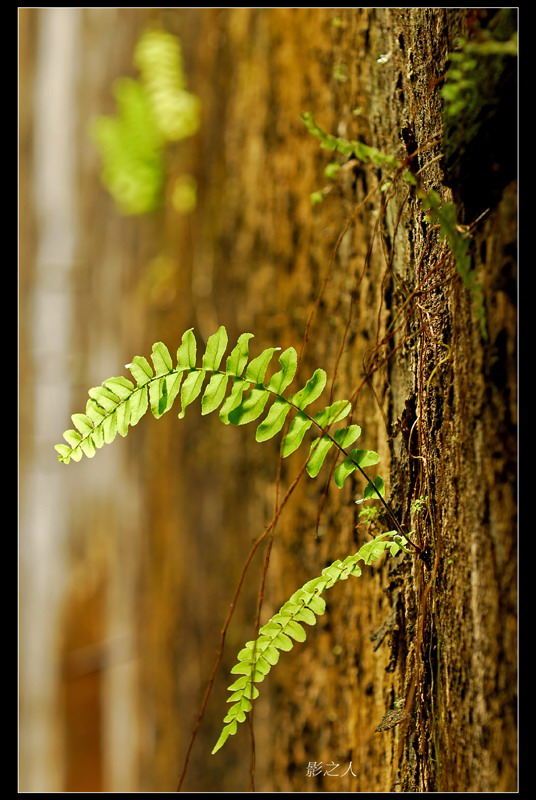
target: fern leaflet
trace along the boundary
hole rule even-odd
[[[259,693],[255,683],[262,682],[273,666],[278,663],[281,651],[291,651],[295,641],[304,642],[307,634],[302,624],[315,625],[318,616],[325,612],[326,604],[321,594],[341,580],[345,580],[351,575],[357,577],[363,574],[359,562],[369,565],[389,550],[391,556],[396,556],[400,551],[409,552],[406,548],[407,540],[393,531],[381,534],[361,547],[355,555],[348,556],[344,561],[337,560],[323,570],[320,576],[309,581],[296,591],[272,618],[260,629],[256,640],[249,641],[237,656],[237,662],[230,671],[239,677],[227,688],[232,693],[226,702],[233,703],[224,719],[225,725],[212,751],[214,755],[237,730],[238,724],[244,721]]]

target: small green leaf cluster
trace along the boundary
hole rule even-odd
[[[381,189],[382,193],[393,184],[392,172],[402,167],[402,163],[396,158],[380,151],[357,140],[348,140],[342,137],[336,137],[323,130],[315,121],[313,115],[309,112],[303,112],[302,120],[307,130],[321,142],[321,148],[338,152],[347,158],[354,158],[364,163],[369,163],[388,171],[382,182]],[[331,162],[325,167],[324,176],[335,181],[341,169],[341,165],[337,162]],[[322,202],[325,197],[326,190],[319,190],[312,193],[309,197],[313,205]],[[414,174],[406,168],[402,173],[402,179],[411,185],[417,185],[417,180]]]
[[[366,487],[362,498],[355,501],[358,505],[363,503],[372,501],[385,496],[385,488],[383,479],[378,475],[374,480],[369,482]],[[361,520],[366,523],[370,523],[374,522],[380,518],[382,513],[380,509],[369,505],[361,509],[358,515]]]
[[[200,101],[198,97],[186,90],[186,84],[181,45],[177,37],[163,30],[148,30],[141,37],[136,47],[134,59],[140,73],[142,83],[150,100],[156,123],[164,141],[177,141],[193,136],[199,128],[200,120]]]
[[[470,288],[474,288],[475,278],[472,268],[472,262],[470,252],[470,237],[464,229],[458,226],[456,207],[454,203],[442,203],[436,192],[432,190],[426,193],[419,190],[419,195],[423,209],[427,216],[429,222],[439,225],[440,238],[447,239],[450,248],[456,260],[458,270],[465,284]]]
[[[463,48],[464,40],[458,40],[463,49],[449,54],[452,65],[447,74],[444,85],[441,90],[441,95],[445,101],[444,112],[446,119],[456,119],[472,101],[473,94],[478,89],[472,74],[478,62],[473,58],[468,57],[467,52]]]
[[[478,283],[470,251],[471,245],[471,238],[466,229],[457,223],[457,211],[455,203],[442,203],[436,192],[431,190],[426,193],[419,189],[418,194],[423,208],[429,221],[439,226],[439,232],[442,239],[446,239],[456,262],[456,266],[465,286],[469,289],[476,303],[476,309],[482,337],[487,341],[487,326],[482,288]]]
[[[413,502],[411,506],[411,513],[414,515],[418,515],[425,511],[426,511],[428,505],[428,501],[427,497],[417,497]]]
[[[391,170],[399,168],[401,164],[395,157],[387,155],[375,148],[367,145],[358,140],[349,140],[342,137],[337,137],[327,133],[315,122],[312,112],[303,112],[302,121],[309,133],[319,139],[321,148],[331,151],[337,152],[346,158],[354,158],[365,164],[369,163],[381,168]],[[340,164],[332,161],[325,169],[325,176],[331,180],[335,180],[341,168]],[[318,190],[310,195],[311,202],[315,204],[321,202],[325,197],[323,190]]]
[[[474,105],[479,105],[479,89],[480,81],[477,71],[481,58],[488,56],[517,56],[517,32],[513,33],[511,37],[505,41],[500,41],[494,38],[487,31],[482,31],[483,41],[475,42],[470,42],[461,37],[456,40],[457,50],[449,54],[451,65],[447,73],[446,79],[441,94],[445,102],[444,113],[447,120],[457,120],[464,111]]]
[[[369,524],[377,521],[381,515],[381,511],[379,508],[372,506],[367,506],[360,510],[358,516],[362,522]]]
[[[352,408],[348,400],[339,400],[312,415],[305,409],[319,398],[325,387],[327,376],[324,370],[317,369],[302,388],[290,394],[285,394],[296,376],[298,361],[296,350],[290,346],[278,358],[280,369],[267,379],[267,370],[278,347],[267,348],[255,358],[249,360],[249,342],[254,334],[242,333],[222,368],[222,361],[227,348],[228,334],[223,326],[209,338],[199,367],[196,339],[192,328],[185,332],[177,352],[175,365],[166,344],[158,342],[152,346],[152,366],[144,356],[135,356],[128,367],[136,383],[122,376],[109,378],[100,386],[90,389],[85,412],[71,415],[75,428],[63,433],[67,444],[55,445],[61,462],[79,461],[84,455],[90,458],[106,443],[111,443],[117,435],[126,436],[130,426],[135,426],[149,409],[157,419],[171,409],[176,399],[180,397],[179,419],[184,418],[187,408],[201,395],[201,414],[206,415],[219,409],[219,417],[224,424],[242,425],[259,419],[269,409],[256,429],[256,441],[267,441],[281,431],[290,414],[292,418],[281,444],[281,454],[285,459],[300,447],[307,431],[314,426],[321,433],[311,443],[306,469],[310,477],[317,477],[329,451],[335,446],[345,456],[334,472],[335,483],[341,489],[351,472],[379,463],[379,455],[373,451],[357,449],[348,450],[360,436],[361,428],[354,424],[329,432],[331,426],[347,417]]]
[[[94,124],[92,133],[102,161],[101,178],[103,184],[123,213],[129,215],[146,213],[157,208],[161,201],[165,179],[162,155],[162,141],[153,116],[149,99],[143,85],[131,78],[119,78],[114,82],[113,91],[118,111],[115,117],[101,116]]]
[[[122,212],[128,215],[143,214],[157,209],[162,201],[165,179],[165,166],[164,149],[167,142],[180,140],[193,135],[199,129],[200,105],[198,97],[186,90],[180,43],[176,37],[162,30],[149,30],[142,35],[135,50],[135,63],[140,71],[140,80],[121,78],[115,82],[113,89],[117,105],[117,116],[101,116],[94,125],[93,133],[102,161],[101,179]]]
[[[245,721],[247,713],[251,710],[253,700],[260,695],[255,684],[263,681],[273,666],[278,663],[281,651],[291,651],[295,641],[302,642],[306,640],[306,631],[303,625],[315,625],[318,617],[325,612],[326,604],[321,594],[338,582],[351,576],[359,577],[362,573],[359,562],[369,565],[387,551],[394,557],[401,551],[410,552],[406,549],[407,539],[393,531],[381,534],[361,547],[357,553],[346,558],[342,561],[338,560],[322,570],[321,575],[309,581],[292,595],[273,617],[260,629],[256,640],[248,641],[237,657],[237,662],[231,670],[231,674],[240,676],[228,687],[231,694],[227,702],[233,703],[224,719],[224,727],[211,753],[216,753],[237,730],[238,724]]]
[[[358,140],[348,140],[344,138],[334,136],[324,131],[315,121],[312,112],[304,112],[302,115],[302,120],[307,130],[321,142],[321,148],[331,151],[336,151],[347,158],[354,157],[364,163],[370,163],[378,167],[386,167],[391,169],[395,169],[401,166],[399,160],[392,156],[385,154],[373,147],[369,146]]]

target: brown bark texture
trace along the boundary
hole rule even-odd
[[[179,217],[170,203],[151,217],[120,219],[98,181],[98,163],[84,133],[77,154],[80,228],[72,290],[73,412],[82,410],[86,392],[161,339],[174,353],[184,330],[193,326],[200,342],[224,324],[233,343],[241,332],[252,331],[251,354],[270,346],[304,348],[299,373],[301,386],[317,366],[329,374],[325,396],[352,399],[363,448],[378,451],[390,506],[423,552],[381,561],[326,593],[327,611],[259,686],[252,732],[245,723],[218,754],[210,756],[224,717],[229,671],[243,643],[252,638],[263,570],[268,562],[260,623],[264,623],[298,587],[390,525],[387,517],[369,526],[358,515],[365,483],[355,472],[340,491],[333,483],[330,457],[316,480],[303,475],[247,573],[182,789],[186,791],[346,792],[515,791],[517,787],[516,663],[516,174],[484,162],[483,192],[464,193],[463,151],[447,176],[441,87],[456,38],[489,23],[484,9],[85,9],[81,25],[78,125],[109,109],[109,85],[117,75],[132,74],[132,47],[146,24],[154,20],[181,38],[189,86],[202,100],[200,133],[169,151],[169,176],[190,172],[198,182],[198,206],[188,217]],[[263,532],[303,464],[305,449],[280,462],[277,439],[257,445],[252,427],[222,426],[216,414],[204,418],[192,407],[180,422],[173,411],[157,422],[148,418],[88,463],[69,466],[69,527],[65,548],[69,572],[59,617],[63,790],[68,791],[173,791],[176,787],[234,591],[253,542]],[[471,251],[484,302],[487,339],[483,334],[476,301],[438,229],[427,222],[415,190],[401,176],[382,186],[381,170],[323,150],[299,118],[308,110],[327,133],[359,140],[407,163],[426,191],[434,189],[444,202],[457,199],[460,223],[473,223]],[[120,685],[132,717],[126,742],[110,717],[123,714],[116,691]],[[31,294],[33,256],[25,251],[22,290]],[[336,159],[344,167],[333,181],[324,176],[325,166]],[[122,744],[123,773],[114,764],[114,748]],[[311,204],[310,193],[326,189],[323,203]],[[90,725],[81,728],[77,696]],[[20,121],[30,142],[31,122]],[[30,337],[23,319],[22,342]],[[31,444],[22,451],[31,462]]]

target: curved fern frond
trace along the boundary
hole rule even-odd
[[[359,562],[369,565],[387,551],[394,557],[401,551],[410,552],[406,547],[407,539],[394,531],[381,534],[361,547],[356,554],[334,562],[323,570],[321,575],[304,584],[259,631],[257,639],[247,642],[237,656],[237,662],[230,671],[239,677],[227,688],[232,693],[226,702],[233,703],[224,719],[224,726],[211,754],[216,753],[237,730],[238,724],[244,721],[252,706],[252,702],[259,694],[256,683],[262,682],[273,666],[278,663],[281,651],[291,651],[295,641],[304,642],[307,634],[302,624],[315,625],[318,617],[325,612],[326,606],[322,594],[338,582],[352,576],[359,577],[362,573]]]
[[[256,428],[256,441],[267,441],[280,432],[290,414],[292,419],[281,444],[281,456],[287,457],[300,447],[307,431],[314,425],[321,433],[311,444],[306,469],[311,478],[317,476],[328,453],[334,445],[345,457],[334,473],[335,482],[339,488],[353,471],[378,463],[379,457],[375,452],[366,450],[345,450],[360,437],[361,429],[356,424],[337,429],[332,436],[328,428],[347,417],[352,405],[346,400],[340,400],[311,415],[305,410],[323,393],[327,380],[325,370],[317,369],[302,388],[290,394],[285,394],[294,380],[298,361],[296,350],[290,346],[278,356],[280,369],[267,378],[268,369],[278,347],[268,348],[249,360],[249,342],[253,334],[243,333],[222,366],[228,343],[227,330],[222,326],[208,340],[199,366],[197,342],[192,328],[184,333],[174,361],[166,345],[161,342],[153,344],[150,363],[144,356],[135,356],[127,366],[135,382],[121,376],[108,379],[100,386],[90,389],[85,411],[71,416],[75,428],[64,432],[65,443],[55,445],[60,462],[80,461],[83,455],[92,458],[103,444],[112,442],[117,435],[126,436],[129,428],[137,424],[149,409],[157,419],[170,410],[180,396],[179,418],[184,418],[187,409],[201,395],[201,415],[206,415],[219,409],[219,417],[225,424],[244,425],[265,415]]]
[[[401,162],[393,156],[385,154],[373,147],[369,146],[358,140],[348,140],[341,137],[334,136],[324,131],[316,122],[311,112],[304,112],[302,115],[302,120],[307,130],[321,142],[320,147],[330,151],[337,151],[347,158],[353,156],[364,163],[370,163],[379,167],[386,167],[390,169],[396,169],[401,166]]]

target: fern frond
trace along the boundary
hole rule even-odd
[[[117,104],[118,114],[114,117],[103,116],[96,121],[93,128],[93,136],[102,160],[102,181],[124,214],[136,215],[154,210],[161,201],[165,180],[163,156],[163,141],[154,119],[149,98],[143,85],[131,78],[119,78],[114,85],[114,93]]]
[[[471,239],[467,229],[457,223],[457,210],[454,203],[441,203],[439,196],[432,189],[425,194],[421,189],[418,193],[422,206],[431,222],[439,226],[440,237],[447,240],[450,249],[455,259],[457,268],[465,286],[469,289],[473,297],[475,304],[482,337],[486,342],[488,338],[483,290],[478,281],[471,254]]]
[[[184,418],[188,407],[201,396],[201,414],[206,415],[219,409],[220,419],[226,424],[243,425],[265,416],[257,426],[256,441],[267,441],[281,431],[288,417],[292,415],[289,428],[281,443],[281,456],[287,457],[300,447],[307,431],[314,425],[321,433],[311,444],[306,472],[312,477],[317,476],[328,453],[334,445],[345,457],[333,475],[339,488],[353,471],[377,463],[380,456],[369,450],[345,450],[360,437],[361,429],[356,425],[340,428],[331,435],[328,428],[343,419],[351,412],[351,404],[346,400],[340,400],[311,415],[305,410],[323,393],[327,380],[325,370],[317,369],[302,388],[287,395],[296,373],[298,360],[296,350],[290,346],[278,356],[280,369],[267,378],[268,369],[278,347],[267,348],[254,358],[249,359],[249,342],[253,334],[243,333],[221,368],[228,344],[227,330],[223,326],[209,337],[199,367],[198,348],[193,329],[186,330],[177,351],[175,367],[171,354],[165,344],[158,342],[152,346],[151,363],[144,356],[135,356],[127,366],[135,382],[121,376],[108,379],[100,386],[90,389],[85,413],[72,415],[74,428],[63,433],[66,444],[55,445],[61,462],[78,461],[85,455],[91,459],[103,444],[112,442],[117,435],[126,436],[129,428],[137,424],[148,410],[158,419],[171,409],[176,399],[180,397],[179,418]]]
[[[419,185],[415,174],[409,169],[402,170],[403,162],[357,140],[349,140],[327,133],[316,122],[311,112],[303,112],[302,121],[309,133],[319,140],[321,148],[339,153],[346,158],[353,157],[365,164],[371,164],[389,171],[400,170],[402,179],[412,186],[418,186],[417,195],[429,220],[439,226],[441,239],[446,239],[455,259],[458,271],[465,285],[471,292],[475,301],[477,314],[483,340],[488,338],[483,291],[478,282],[470,251],[470,237],[467,231],[457,223],[457,210],[454,203],[442,203],[436,192],[432,190],[425,192]],[[327,177],[335,178],[340,166],[334,163],[325,168]],[[312,193],[311,198],[314,203],[321,202],[324,198],[324,191]],[[506,47],[505,52],[515,49],[516,43],[513,39]],[[388,176],[381,190],[390,184],[393,176]],[[453,105],[449,113],[460,113],[456,103],[456,110]],[[446,84],[445,89],[449,95],[453,86]],[[450,99],[444,94],[445,100]]]
[[[198,97],[186,90],[186,82],[183,64],[181,43],[177,37],[164,30],[146,30],[136,46],[135,63],[140,71],[143,84],[147,92],[158,128],[165,140],[176,141],[192,136],[198,131],[200,119],[200,102]]]
[[[321,575],[309,581],[296,591],[272,618],[260,628],[257,639],[248,642],[238,654],[236,663],[231,670],[231,674],[240,676],[227,688],[232,693],[226,702],[233,703],[224,719],[224,726],[212,751],[213,755],[222,747],[230,736],[235,734],[239,723],[245,721],[253,701],[259,694],[256,683],[262,682],[273,666],[278,663],[281,650],[290,651],[294,645],[294,641],[303,642],[306,638],[305,624],[312,626],[316,624],[317,618],[325,612],[326,606],[322,594],[338,582],[352,576],[359,577],[362,573],[359,562],[369,565],[388,551],[392,557],[401,551],[410,552],[406,548],[407,540],[393,531],[381,534],[361,547],[356,554],[334,562],[323,570]]]
[[[401,162],[393,156],[385,154],[373,147],[369,146],[358,140],[348,140],[344,138],[333,136],[322,129],[315,121],[311,112],[304,112],[302,115],[302,121],[309,133],[319,139],[321,148],[331,151],[336,151],[347,158],[353,156],[364,163],[369,163],[379,167],[385,167],[389,169],[396,169],[401,166]]]

